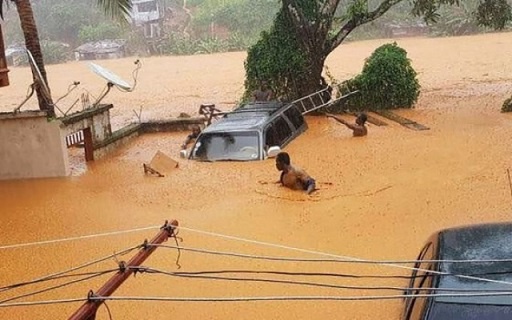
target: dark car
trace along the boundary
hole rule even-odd
[[[222,118],[214,122],[202,131],[188,155],[190,159],[209,161],[231,160],[240,161],[262,160],[275,155],[291,141],[307,129],[307,125],[302,114],[296,105],[277,101],[269,102],[252,102],[241,106],[234,111],[224,114]]]
[[[404,307],[402,319],[411,320],[423,319],[448,320],[499,320],[512,319],[512,295],[470,296],[466,293],[490,293],[498,291],[512,291],[512,279],[512,262],[503,260],[512,259],[512,223],[498,223],[467,226],[442,230],[433,234],[421,251],[414,267],[421,270],[414,270],[408,288],[415,288],[414,290],[406,290],[405,294],[418,295],[430,293],[444,295],[435,297],[407,297],[404,302]],[[417,288],[435,288],[434,292],[417,289]],[[490,279],[495,282],[478,280],[474,278],[481,278]],[[432,270],[438,274],[430,274],[422,270]],[[459,260],[472,260],[463,263]],[[460,296],[448,296],[451,293]]]

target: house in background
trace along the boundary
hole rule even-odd
[[[132,23],[137,27],[143,28],[144,36],[146,38],[152,39],[161,37],[161,28],[164,17],[165,11],[162,6],[158,0],[133,0],[132,3],[132,16],[131,14]]]
[[[109,59],[113,59],[125,57],[127,54],[126,43],[126,39],[115,39],[113,40],[101,40],[103,41],[85,43],[74,50],[75,60],[88,60]]]

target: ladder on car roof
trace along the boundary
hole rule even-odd
[[[303,115],[322,108],[330,106],[338,102],[342,101],[355,94],[360,91],[354,91],[335,99],[332,99],[332,87],[328,86],[323,89],[306,96],[300,98],[290,103],[298,107],[300,111]]]

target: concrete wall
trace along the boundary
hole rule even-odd
[[[101,142],[94,145],[94,159],[97,160],[107,155],[118,147],[122,146],[140,135],[140,130],[141,126],[138,124],[132,124],[127,126],[112,133],[111,137]]]
[[[99,143],[110,138],[112,134],[111,129],[109,110],[113,107],[110,103],[109,105],[103,105],[70,115],[61,119],[65,126],[66,135],[68,135],[86,128],[91,128],[92,134],[93,144]]]
[[[68,176],[70,172],[67,148],[66,148],[64,131],[61,130],[61,121],[55,121],[48,122],[44,112],[34,111],[29,111],[16,114],[10,113],[4,113],[0,114],[0,180],[11,179],[34,178]]]

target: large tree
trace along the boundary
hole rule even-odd
[[[264,78],[271,81],[278,94],[285,99],[293,99],[308,94],[324,87],[326,83],[322,76],[324,63],[329,54],[341,44],[353,30],[362,25],[378,19],[393,7],[405,1],[399,0],[282,0],[282,6],[275,19],[274,24],[269,32],[263,32],[260,40],[249,51],[245,65],[246,69],[246,94],[254,89],[260,79]],[[507,0],[479,0],[480,2],[475,13],[479,24],[497,29],[503,29],[512,18],[511,7]],[[459,5],[461,0],[410,0],[412,5],[412,15],[423,17],[428,23],[435,22],[439,16],[438,12],[442,5]]]
[[[43,55],[41,49],[37,27],[34,17],[30,0],[10,0],[15,6],[20,17],[20,21],[25,40],[25,45],[27,49],[31,54],[35,60],[35,64],[39,70],[32,68],[33,79],[36,84],[35,88],[38,100],[40,110],[46,111],[49,117],[55,117],[54,105],[48,85],[41,85],[37,79],[39,78],[38,71],[46,84],[48,84],[46,71],[45,69]],[[114,19],[126,20],[131,12],[132,4],[132,0],[96,0],[96,3],[103,9],[105,13],[109,15]],[[0,18],[3,18],[3,12],[4,4],[7,5],[9,0],[0,0]]]

